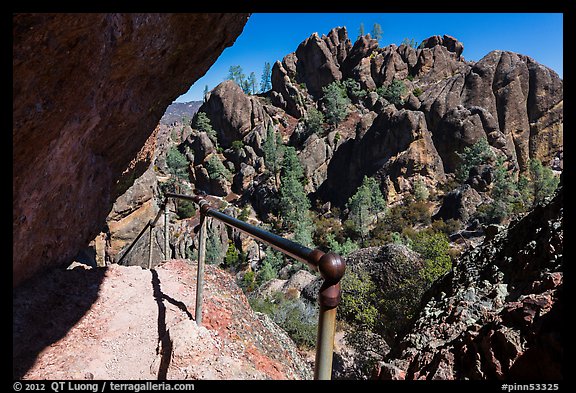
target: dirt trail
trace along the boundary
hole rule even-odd
[[[151,271],[136,266],[128,267],[114,265],[104,268],[86,270],[81,266],[71,270],[57,270],[14,291],[13,306],[13,345],[14,377],[25,379],[178,379],[194,378],[215,379],[263,379],[308,378],[307,365],[302,362],[291,343],[262,317],[253,313],[244,296],[227,273],[209,265],[206,270],[205,303],[203,315],[204,327],[198,328],[193,321],[195,298],[195,269],[182,259],[167,262]]]

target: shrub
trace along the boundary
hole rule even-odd
[[[238,151],[242,150],[244,146],[244,144],[242,140],[236,140],[232,142],[231,146],[233,150]]]
[[[334,136],[334,144],[337,144],[338,142],[341,138],[341,136],[339,132],[336,132]]]
[[[328,234],[326,237],[327,251],[331,251],[340,255],[343,257],[347,256],[352,252],[359,249],[359,246],[355,243],[349,238],[346,238],[343,243],[338,242],[335,238],[333,234]]]
[[[308,349],[312,348],[316,345],[318,308],[299,298],[288,298],[278,291],[272,299],[268,298],[262,299],[254,298],[250,298],[249,302],[254,311],[261,312],[269,315],[274,322],[287,332],[287,333],[298,346]]]
[[[416,200],[416,201],[420,202],[427,201],[429,197],[429,192],[427,188],[425,183],[421,180],[417,180],[414,184],[414,196]]]
[[[238,219],[242,221],[247,222],[248,219],[250,214],[250,210],[249,206],[245,206],[241,211],[238,217]]]
[[[358,274],[352,271],[348,271],[341,280],[342,292],[342,300],[339,308],[339,312],[343,317],[356,323],[366,329],[372,330],[375,328],[378,314],[376,286],[367,273],[363,271]]]
[[[406,94],[406,88],[402,80],[393,79],[393,81],[387,86],[383,86],[377,89],[377,93],[382,97],[387,100],[391,103],[395,105],[403,105],[404,103],[402,96]]]
[[[540,160],[536,159],[530,159],[528,163],[528,171],[527,175],[521,175],[519,182],[519,187],[522,192],[522,198],[524,203],[527,207],[531,207],[542,202],[546,198],[553,194],[559,183],[559,177],[556,176],[550,168],[543,166]]]
[[[341,222],[336,218],[332,217],[328,218],[322,216],[318,216],[314,218],[314,224],[315,230],[313,236],[313,240],[316,245],[321,248],[325,250],[329,249],[329,244],[327,240],[327,236],[331,236],[338,241],[343,241],[343,231]]]
[[[445,222],[443,219],[439,219],[432,222],[432,230],[436,232],[441,232],[449,236],[450,235],[457,232],[462,228],[462,224],[459,220],[453,219],[449,219]]]
[[[448,237],[443,233],[431,233],[428,231],[420,231],[413,238],[412,249],[420,254],[425,259],[425,266],[420,272],[420,276],[431,283],[450,270],[452,266],[451,259],[449,252],[450,247]]]
[[[412,93],[413,93],[414,96],[419,97],[423,92],[423,90],[421,88],[417,87],[415,88],[414,88]]]
[[[193,202],[186,200],[178,200],[177,205],[176,213],[179,219],[184,219],[192,217],[196,214],[195,206]]]

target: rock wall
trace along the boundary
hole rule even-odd
[[[248,150],[236,158],[226,154],[225,160],[233,162],[236,170],[249,166],[235,182],[234,192],[245,193],[252,189],[254,197],[263,192],[254,173],[261,173],[254,156],[262,157],[261,144],[267,127],[271,124],[289,144],[296,147],[307,178],[306,190],[314,198],[342,207],[359,186],[364,176],[376,177],[389,202],[397,201],[413,190],[415,179],[422,179],[431,190],[446,183],[461,163],[459,153],[485,136],[495,153],[505,156],[510,172],[526,171],[529,158],[536,158],[556,170],[562,170],[563,144],[563,82],[555,72],[524,55],[503,51],[492,51],[476,63],[466,61],[462,56],[464,45],[449,35],[429,37],[417,48],[404,44],[379,47],[378,42],[365,35],[352,44],[344,27],[331,29],[328,35],[313,34],[272,67],[272,90],[258,96],[247,96],[231,81],[224,82],[214,89],[208,101],[201,109],[207,113],[223,147],[228,147],[233,139],[242,139]],[[310,108],[324,110],[322,88],[335,81],[343,82],[351,79],[356,82],[364,95],[352,96],[348,116],[337,126],[323,124],[323,130],[314,135],[307,131],[306,117]],[[376,89],[388,86],[394,80],[400,80],[406,86],[400,102],[391,103]]]
[[[461,257],[453,270],[434,286],[424,298],[423,307],[410,331],[397,346],[393,347],[380,372],[380,379],[456,379],[557,380],[563,378],[562,369],[564,346],[562,335],[564,300],[563,269],[563,194],[562,188],[546,206],[540,205],[519,221],[495,235],[493,239],[471,250]]]
[[[241,32],[249,14],[14,14],[13,22],[13,286],[17,285],[43,268],[68,262],[99,232],[116,197],[121,194],[131,182],[117,182],[155,127],[168,105],[208,70],[225,47],[230,46]]]

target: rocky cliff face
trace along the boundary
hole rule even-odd
[[[17,285],[41,269],[68,261],[99,232],[116,197],[122,193],[131,182],[117,182],[152,132],[167,106],[207,70],[224,48],[232,44],[247,21],[248,14],[14,14],[13,22],[13,284]]]
[[[424,298],[423,307],[410,331],[397,346],[392,348],[387,360],[381,367],[380,379],[462,379],[551,380],[563,378],[562,367],[564,344],[561,331],[564,305],[563,266],[563,193],[561,189],[547,205],[539,206],[519,221],[498,233],[493,239],[466,253],[458,262],[450,273],[434,286]]]
[[[526,56],[506,51],[493,51],[476,63],[466,61],[462,56],[464,45],[452,36],[431,36],[416,49],[407,45],[379,47],[377,41],[364,36],[352,44],[345,28],[335,28],[326,36],[313,35],[300,44],[296,51],[287,55],[275,64],[272,71],[272,90],[266,93],[269,101],[257,96],[247,96],[230,80],[219,85],[201,108],[211,120],[222,145],[227,148],[233,140],[242,140],[248,152],[240,158],[225,154],[224,161],[232,161],[238,172],[246,165],[250,167],[250,181],[266,168],[255,168],[254,163],[263,155],[262,146],[269,123],[284,136],[284,141],[295,146],[308,179],[307,190],[313,197],[342,206],[359,186],[364,176],[374,176],[379,179],[383,192],[391,203],[413,191],[415,178],[423,181],[431,189],[444,184],[461,164],[460,153],[483,137],[487,138],[492,150],[505,158],[508,168],[516,173],[526,171],[529,158],[536,158],[558,171],[562,169],[563,83],[556,73]],[[365,94],[353,97],[348,116],[337,126],[325,126],[323,132],[312,135],[306,132],[306,113],[312,108],[323,109],[323,88],[335,81],[354,81]],[[393,80],[402,81],[405,88],[400,101],[393,104],[379,94],[377,88],[389,86]],[[262,206],[260,194],[267,194],[262,185],[237,187],[237,192],[251,193],[254,207]],[[246,183],[243,176],[239,183]]]
[[[206,265],[203,316],[203,327],[198,327],[193,319],[195,303],[196,270],[186,260],[170,260],[152,270],[115,265],[104,268],[87,269],[82,264],[71,270],[54,269],[45,277],[35,277],[14,290],[13,324],[13,378],[33,379],[312,379],[311,368],[302,358],[291,339],[265,315],[253,312],[240,288],[235,284],[233,276],[213,266]]]

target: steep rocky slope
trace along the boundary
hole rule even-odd
[[[54,269],[45,277],[35,277],[13,291],[13,378],[37,379],[311,379],[311,367],[302,359],[291,340],[266,315],[254,313],[231,275],[213,266],[206,266],[203,317],[203,327],[198,328],[193,320],[195,301],[196,270],[187,260],[170,260],[152,270],[114,265],[104,268],[85,269],[85,265],[78,265],[71,270]]]
[[[412,328],[397,347],[393,347],[380,373],[381,379],[464,379],[551,380],[563,378],[562,362],[565,356],[562,328],[564,315],[563,254],[563,193],[562,188],[546,206],[539,206],[519,221],[512,224],[478,247],[471,250],[461,257],[451,272],[435,285],[425,297],[422,309]]]
[[[130,180],[117,183],[125,170],[125,177],[138,176],[148,165],[129,168],[130,163],[154,129],[167,106],[205,73],[226,46],[230,46],[241,32],[249,14],[14,14],[13,22],[13,284],[17,285],[43,268],[69,262],[73,256],[99,232],[116,197],[124,191]]]
[[[307,190],[313,198],[342,206],[357,189],[365,175],[376,177],[389,202],[398,201],[412,191],[416,180],[422,180],[431,190],[447,183],[461,163],[460,153],[483,137],[487,138],[492,150],[504,158],[510,173],[526,172],[529,158],[537,158],[546,166],[562,170],[563,83],[555,72],[526,56],[506,51],[492,51],[476,63],[466,61],[462,56],[464,45],[451,36],[434,36],[424,40],[417,49],[404,44],[379,47],[377,41],[363,35],[353,45],[345,28],[334,28],[325,36],[313,35],[300,44],[296,51],[276,62],[272,70],[272,90],[258,96],[248,96],[232,81],[223,82],[210,93],[199,111],[207,114],[224,150],[222,160],[238,173],[236,192],[249,195],[255,208],[267,205],[261,201],[269,186],[260,175],[266,170],[258,159],[264,156],[262,147],[269,124],[282,135],[284,142],[296,147],[307,178]],[[354,82],[357,87],[347,91],[352,100],[348,116],[337,126],[323,125],[323,131],[315,134],[307,132],[306,120],[311,109],[325,110],[323,88],[334,82]],[[401,81],[405,88],[400,102],[392,103],[384,98],[378,88],[389,86],[394,80]],[[241,152],[229,148],[233,141],[242,141]]]

